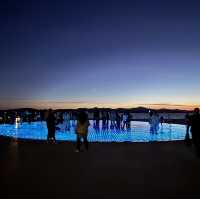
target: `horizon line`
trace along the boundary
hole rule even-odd
[[[185,103],[181,104],[175,103],[132,103],[129,102],[125,103],[99,102],[96,101],[72,100],[69,101],[65,100],[17,100],[0,100],[0,109],[2,110],[15,109],[25,108],[40,109],[50,109],[48,108],[57,109],[71,109],[86,108],[90,109],[95,107],[100,108],[115,108],[113,109],[120,108],[129,109],[133,108],[142,107],[152,109],[173,109],[188,110],[192,110],[197,107],[200,107],[200,103],[197,104],[193,103]]]

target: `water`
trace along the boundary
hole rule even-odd
[[[114,129],[102,130],[101,125],[99,130],[95,130],[93,127],[93,121],[90,121],[90,125],[88,135],[88,140],[91,142],[138,142],[161,141],[165,141],[184,140],[185,136],[186,129],[185,125],[171,124],[163,124],[163,126],[160,125],[160,128],[157,134],[151,134],[149,124],[146,122],[131,121],[131,130],[118,130]],[[25,139],[38,140],[46,140],[47,136],[47,131],[46,122],[34,122],[30,124],[26,123],[18,124],[13,125],[7,124],[0,125],[0,135],[9,137]],[[56,131],[56,139],[64,141],[75,141],[76,139],[75,128],[71,126],[70,131],[65,132],[61,131]]]

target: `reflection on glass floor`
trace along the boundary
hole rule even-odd
[[[131,128],[128,130],[104,129],[102,129],[101,124],[99,129],[93,128],[93,121],[90,121],[90,124],[88,136],[88,140],[91,142],[138,142],[161,141],[184,140],[186,129],[185,125],[171,124],[163,124],[163,126],[160,125],[160,128],[157,134],[151,134],[149,124],[146,122],[131,121]],[[12,125],[6,124],[0,125],[0,135],[17,138],[39,140],[46,140],[47,136],[47,131],[46,122],[34,122],[30,124],[26,123]],[[69,131],[62,131],[56,130],[56,140],[72,141],[76,140],[75,128],[72,126]]]

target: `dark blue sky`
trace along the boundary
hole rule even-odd
[[[7,102],[6,106],[17,106],[18,101],[28,102],[34,106],[48,101],[49,106],[59,103],[67,107],[92,105],[103,106],[131,106],[143,104],[170,104],[183,105],[200,104],[200,24],[200,3],[196,1],[168,1],[143,0],[133,1],[101,0],[61,1],[13,0],[0,3],[0,21],[1,25],[0,34],[0,53],[1,57],[0,62],[1,71],[0,100],[2,104]]]

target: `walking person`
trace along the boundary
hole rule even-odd
[[[80,152],[81,143],[81,139],[83,139],[86,151],[87,149],[88,151],[88,142],[87,138],[88,132],[88,128],[90,124],[89,125],[88,115],[84,112],[83,111],[79,113],[77,118],[77,122],[76,131],[77,137],[76,148],[75,152]]]
[[[46,120],[48,132],[47,139],[48,143],[50,141],[53,143],[55,143],[56,139],[55,138],[55,130],[56,132],[55,121],[56,119],[52,110],[53,109],[49,109],[47,118]]]

